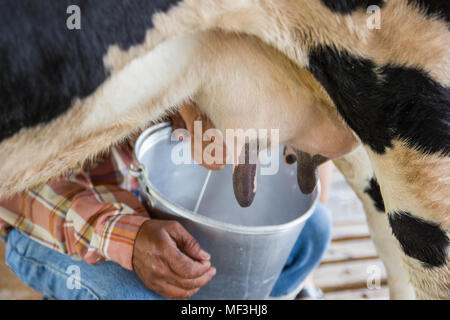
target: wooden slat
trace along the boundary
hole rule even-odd
[[[383,264],[378,260],[371,260],[367,261],[356,261],[339,264],[328,264],[320,266],[314,274],[314,280],[317,286],[321,288],[325,292],[332,292],[367,288],[367,283],[371,276],[369,266],[370,268],[377,267],[380,273],[380,284],[383,285],[387,284],[386,273]]]
[[[325,294],[325,299],[328,300],[389,300],[389,290],[387,286],[384,286],[379,289],[371,290],[367,289],[349,290],[336,292],[332,292]]]
[[[332,231],[332,241],[337,242],[353,240],[370,239],[369,229],[368,228],[367,223],[347,223],[343,224],[334,224]]]
[[[371,239],[364,240],[359,240],[340,242],[332,242],[324,257],[322,264],[339,263],[362,260],[369,260],[378,259],[378,255]]]

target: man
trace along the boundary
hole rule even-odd
[[[57,299],[185,299],[193,296],[214,277],[216,270],[210,261],[210,254],[201,249],[197,241],[177,222],[150,219],[136,196],[138,185],[136,179],[129,175],[128,168],[133,162],[131,142],[113,148],[110,152],[94,163],[67,174],[26,192],[0,202],[0,230],[6,245],[6,260],[11,269],[21,280],[47,297]],[[306,278],[319,263],[330,240],[330,218],[327,210],[321,204],[306,224],[271,294],[273,298],[292,299],[298,294]],[[185,105],[180,110],[180,115],[173,118],[175,127],[185,126],[192,132],[194,120],[202,120],[204,131],[213,126],[193,105]],[[220,169],[221,165],[214,165],[209,169]],[[290,155],[287,162],[295,162]]]

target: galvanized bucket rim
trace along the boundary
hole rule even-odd
[[[141,173],[139,177],[140,183],[145,186],[145,195],[151,202],[153,198],[175,213],[169,213],[189,220],[207,227],[238,234],[263,235],[286,232],[290,230],[294,227],[307,221],[313,213],[319,200],[321,191],[321,186],[319,182],[314,192],[315,196],[313,202],[307,211],[294,220],[283,224],[267,226],[242,226],[215,220],[193,212],[174,203],[161,194],[158,190],[148,178],[146,168],[142,165],[138,159],[137,153],[141,148],[144,142],[154,134],[172,126],[170,122],[164,122],[159,124],[152,126],[144,131],[137,140],[133,151],[134,161],[138,166]]]

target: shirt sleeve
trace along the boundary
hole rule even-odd
[[[134,242],[138,231],[142,224],[149,219],[144,208],[134,194],[114,184],[93,185],[82,179],[72,179],[68,177],[61,177],[39,187],[0,202],[0,217],[7,223],[37,241],[62,253],[81,258],[89,264],[96,264],[107,260],[116,262],[128,270],[132,270],[132,258]]]

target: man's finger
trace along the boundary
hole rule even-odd
[[[184,121],[180,114],[177,111],[176,113],[170,116],[170,117],[172,124],[173,130],[182,129],[186,129],[186,126]]]
[[[200,245],[190,233],[180,224],[176,223],[170,230],[168,230],[171,237],[176,243],[181,252],[194,259],[200,261],[204,260],[208,260],[212,257],[208,253],[203,250]]]
[[[202,276],[210,270],[211,264],[209,260],[204,260],[200,262],[193,260],[182,252],[177,248],[171,247],[171,249],[166,250],[165,255],[165,260],[170,267],[173,272],[183,278],[188,279],[196,279]]]
[[[175,273],[170,269],[168,269],[168,273],[164,275],[164,279],[169,283],[175,286],[185,290],[193,290],[198,289],[204,286],[210,282],[216,273],[216,268],[210,267],[208,271],[204,274],[198,278],[194,279],[186,279],[181,277]]]
[[[212,141],[212,139],[204,141],[203,137],[206,137],[206,132],[211,129],[215,129],[214,123],[196,107],[195,102],[189,101],[179,108],[179,113],[184,122],[186,128],[190,133],[192,139],[195,140],[195,122],[198,121],[202,123],[201,127],[203,132],[197,132],[201,135],[200,139],[201,143],[192,143],[191,146],[192,157],[197,163],[210,170],[222,170],[226,162],[226,156],[227,152],[225,144],[223,141]],[[213,163],[208,163],[211,161],[205,161],[204,156],[204,151],[208,148],[213,151],[217,150],[221,150],[222,157],[216,161],[216,154],[210,154],[213,160]]]
[[[191,297],[199,291],[199,288],[191,290],[186,290],[173,285],[164,280],[157,280],[151,289],[152,290],[156,292],[160,295],[168,299],[174,300],[187,299]]]

